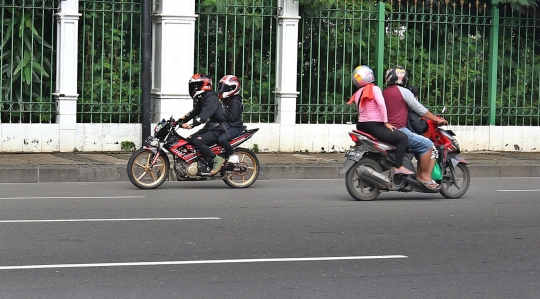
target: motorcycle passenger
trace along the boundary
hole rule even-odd
[[[369,134],[383,141],[396,146],[395,156],[394,173],[399,174],[411,175],[415,173],[403,166],[403,160],[407,145],[407,135],[399,131],[392,125],[388,122],[387,111],[381,89],[377,86],[373,84],[374,80],[374,74],[372,69],[364,64],[355,68],[352,74],[352,81],[355,86],[359,88],[347,104],[355,103],[358,109],[358,120],[356,128]]]
[[[225,75],[220,81],[218,85],[218,91],[219,97],[222,101],[225,112],[225,116],[228,127],[227,132],[222,133],[218,138],[218,142],[225,150],[224,155],[226,159],[235,152],[229,142],[230,141],[241,134],[244,129],[244,125],[242,119],[243,106],[241,97],[239,94],[241,84],[238,78],[233,75]]]
[[[388,122],[408,136],[408,148],[415,153],[418,161],[416,179],[426,187],[430,189],[436,189],[440,186],[431,179],[431,174],[436,161],[437,152],[432,141],[425,137],[411,132],[407,127],[409,108],[425,118],[435,121],[438,125],[449,124],[444,118],[438,117],[434,115],[426,108],[416,100],[412,92],[406,88],[408,80],[408,74],[404,67],[397,65],[387,70],[385,77],[387,87],[383,92],[383,96],[386,104],[388,116]]]
[[[216,92],[212,90],[212,80],[209,76],[202,74],[194,74],[189,81],[189,94],[196,102],[194,109],[181,118],[183,123],[181,128],[190,129],[201,124],[205,124],[203,128],[187,138],[188,141],[207,158],[212,160],[213,167],[210,173],[212,176],[218,173],[225,160],[225,159],[214,153],[208,146],[217,143],[219,136],[225,131],[225,113],[220,100]],[[191,125],[187,123],[192,119],[194,119]]]

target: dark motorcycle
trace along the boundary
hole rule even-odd
[[[460,150],[453,131],[440,128],[435,121],[427,120],[428,130],[424,135],[434,142],[439,154],[437,162],[442,169],[442,180],[436,180],[440,187],[436,189],[430,189],[415,179],[415,175],[394,174],[395,148],[362,131],[356,130],[349,132],[351,139],[356,143],[355,147],[345,153],[346,160],[339,174],[346,174],[345,179],[347,191],[355,199],[361,201],[367,201],[376,199],[382,191],[438,193],[447,198],[459,198],[467,192],[470,184],[470,173],[467,162],[459,156]],[[404,158],[404,166],[409,169],[415,169],[412,162],[413,153],[407,152]]]
[[[213,166],[212,161],[205,158],[183,137],[176,132],[176,123],[172,117],[168,120],[164,119],[156,125],[153,136],[148,137],[141,149],[135,151],[131,156],[127,165],[127,171],[130,181],[137,187],[141,189],[153,189],[161,186],[168,177],[171,166],[168,153],[172,156],[174,172],[178,181],[195,181],[216,179],[210,173]],[[257,180],[260,169],[259,161],[255,153],[248,149],[239,147],[238,146],[251,138],[259,129],[245,129],[239,136],[230,141],[235,151],[222,166],[219,173],[222,180],[229,186],[233,188],[245,188],[250,186]],[[217,155],[223,154],[224,150],[221,146],[215,144],[209,147]]]

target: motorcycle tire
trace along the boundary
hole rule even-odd
[[[231,188],[246,188],[250,186],[257,180],[260,170],[260,166],[259,161],[257,157],[254,152],[245,148],[236,148],[234,154],[239,156],[239,163],[236,164],[235,168],[241,168],[240,171],[227,172],[221,174],[224,182]]]
[[[130,180],[135,186],[141,189],[154,189],[162,185],[167,178],[170,167],[170,163],[167,155],[163,152],[161,152],[155,164],[151,166],[151,163],[155,156],[155,154],[151,151],[140,149],[133,153],[128,161],[127,168],[127,173]]]
[[[454,168],[450,160],[443,165],[442,173],[443,171],[443,176],[442,181],[438,182],[441,186],[440,194],[447,198],[452,199],[459,198],[464,195],[467,191],[470,185],[470,180],[471,178],[469,169],[467,164],[461,163],[457,164]]]
[[[379,196],[380,192],[380,188],[377,186],[366,181],[361,179],[359,175],[358,169],[362,166],[373,169],[377,172],[382,172],[382,166],[377,162],[371,159],[367,158],[362,158],[350,168],[346,174],[345,178],[345,182],[346,188],[348,192],[355,200],[360,201],[370,201],[375,199]]]

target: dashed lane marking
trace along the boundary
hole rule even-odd
[[[379,256],[355,256],[333,257],[321,257],[299,258],[278,258],[256,259],[240,259],[218,260],[204,260],[182,261],[141,262],[111,263],[74,264],[62,264],[40,265],[7,266],[0,266],[0,270],[13,270],[36,269],[47,269],[70,268],[84,268],[107,267],[120,267],[143,266],[177,265],[211,264],[245,263],[279,262],[301,262],[324,261],[355,260],[393,259],[403,259],[409,257],[402,255],[383,255]]]
[[[71,197],[63,196],[65,197],[59,196],[55,196],[53,197],[1,197],[0,200],[22,199],[115,199],[136,198],[146,198],[146,196],[101,196],[95,197],[83,196]]]
[[[52,222],[101,222],[124,221],[162,221],[185,220],[219,220],[222,218],[216,217],[194,217],[190,218],[136,218],[114,219],[53,219],[35,220],[37,219],[31,220],[0,220],[0,223],[29,223]]]

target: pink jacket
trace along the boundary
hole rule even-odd
[[[359,107],[360,96],[364,88],[359,89],[355,94],[355,101],[356,105],[359,109],[359,113],[358,122],[388,122],[387,113],[385,102],[382,93],[381,89],[377,86],[373,86],[373,90],[374,100],[368,100],[363,106]]]

